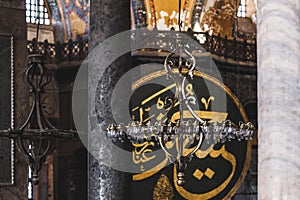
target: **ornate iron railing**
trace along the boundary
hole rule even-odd
[[[207,51],[214,55],[227,59],[231,59],[238,62],[249,62],[256,63],[256,37],[251,40],[242,40],[223,38],[219,35],[210,35],[207,33],[186,33],[189,35],[197,42],[195,44],[191,44],[191,48],[197,48],[198,43],[201,43],[202,47]],[[41,54],[45,56],[48,63],[59,63],[65,61],[83,61],[88,54],[88,40],[79,39],[75,41],[70,40],[69,42],[65,43],[60,43],[52,44],[45,41],[44,42],[28,41],[27,45],[28,53],[30,54],[34,52],[34,48],[38,48]],[[169,49],[171,48],[175,41],[174,33],[170,31],[147,31],[149,32],[144,34],[151,34],[151,40],[145,40],[137,39],[135,34],[133,31],[132,38],[132,42],[133,46],[138,44],[138,46],[151,46]],[[200,42],[199,40],[200,36],[202,38]],[[172,39],[173,36],[174,42]]]
[[[206,33],[204,35],[206,39],[205,43],[203,45],[204,48],[208,51],[215,55],[217,55],[226,58],[230,58],[234,60],[234,61],[243,62],[252,62],[256,63],[257,56],[256,53],[256,38],[251,39],[253,40],[249,40],[243,39],[245,40],[229,39],[220,37],[220,35],[214,36],[216,35],[211,35],[211,36]]]
[[[235,39],[223,38],[219,35],[210,35],[206,32],[201,33],[187,32],[185,33],[197,42],[189,44],[191,50],[195,50],[199,49],[199,42],[204,49],[214,55],[227,59],[231,59],[237,62],[249,62],[256,63],[256,38],[254,37],[251,39]],[[169,31],[156,31],[158,30],[149,31],[145,30],[145,33],[140,33],[140,30],[136,35],[134,31],[132,35],[133,44],[132,42],[133,47],[138,47],[142,46],[165,49],[171,49],[176,42],[176,37],[175,32]],[[141,38],[140,35],[146,36]]]
[[[45,58],[48,63],[59,63],[65,61],[83,61],[86,57],[88,54],[88,40],[78,40],[74,41],[70,40],[69,42],[65,43],[58,43],[54,44],[48,43],[47,39],[43,42],[37,42],[35,40],[31,41],[27,41],[27,49],[29,54],[32,54],[34,51],[36,47],[39,51]]]

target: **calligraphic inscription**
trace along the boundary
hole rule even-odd
[[[186,182],[182,188],[176,184],[177,178],[174,165],[168,165],[168,155],[164,155],[165,157],[158,155],[159,145],[153,142],[146,142],[142,144],[133,144],[132,159],[135,164],[140,167],[140,173],[133,175],[133,188],[136,198],[151,199],[153,195],[151,193],[157,195],[158,188],[157,187],[163,183],[161,176],[167,176],[174,191],[174,195],[171,199],[199,199],[203,200],[208,199],[230,199],[234,194],[240,185],[246,174],[250,159],[251,146],[250,142],[244,141],[240,142],[234,140],[225,144],[217,143],[207,139],[202,146],[195,154],[185,173],[186,177]],[[239,121],[247,121],[247,117],[244,110],[238,100],[227,87],[217,80],[204,73],[196,72],[193,80],[189,80],[184,87],[187,98],[192,104],[195,111],[201,118],[212,121],[222,121],[229,119],[238,124]],[[164,85],[156,84],[165,79],[164,72],[146,75],[145,80],[152,82],[141,84],[142,80],[137,81],[138,84],[133,85],[134,91],[130,100],[129,109],[133,119],[146,124],[161,120],[166,112],[165,107],[165,98],[174,96],[175,90],[175,86],[170,79],[170,84]],[[168,113],[169,117],[174,123],[179,117],[178,104],[175,108]],[[178,148],[178,141],[173,141],[166,144],[167,148],[176,155]],[[194,149],[190,147],[188,141],[184,142],[184,155],[186,155]],[[222,103],[220,93],[225,92],[227,107],[217,106]],[[187,108],[184,107],[183,118],[194,120]],[[160,187],[169,187],[167,181],[164,182],[168,185]]]
[[[5,35],[0,35],[0,98],[0,130],[3,130],[11,128],[12,120],[11,122],[12,112],[12,106],[11,99],[12,95],[11,82],[12,76],[11,78],[12,66],[12,37]],[[0,138],[0,185],[9,185],[13,183],[13,152],[12,154],[13,148],[13,144],[11,140],[6,138]]]

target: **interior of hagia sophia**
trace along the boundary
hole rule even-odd
[[[88,56],[106,39],[123,31],[131,30],[132,35],[122,36],[124,40],[129,39],[132,49],[135,44],[137,49],[125,52],[102,72],[104,75],[97,84],[96,121],[104,126],[110,122],[114,93],[122,76],[134,68],[151,63],[163,64],[176,41],[171,39],[175,33],[181,33],[191,39],[188,50],[196,61],[196,68],[208,64],[207,68],[195,75],[195,82],[203,80],[208,81],[212,88],[224,91],[227,102],[225,111],[213,112],[210,102],[218,102],[218,97],[205,94],[206,89],[201,87],[205,93],[199,93],[199,116],[208,120],[213,120],[212,114],[235,121],[252,122],[255,128],[252,140],[240,142],[236,140],[223,144],[209,145],[197,151],[187,169],[184,186],[178,186],[174,165],[167,163],[167,156],[160,159],[158,154],[153,154],[159,145],[149,142],[141,144],[127,143],[124,148],[129,149],[130,159],[138,169],[133,173],[119,171],[104,165],[105,161],[96,158],[92,151],[102,152],[104,159],[113,159],[105,154],[110,152],[94,143],[90,136],[86,136],[89,143],[78,137],[67,139],[51,139],[53,148],[40,158],[41,166],[38,170],[38,182],[35,182],[34,166],[30,158],[18,144],[28,138],[18,135],[13,137],[0,137],[0,200],[34,200],[137,199],[173,200],[188,199],[216,199],[249,200],[258,199],[258,137],[257,103],[257,58],[257,0],[133,0],[129,1],[101,0],[0,0],[0,83],[1,87],[0,104],[0,130],[16,129],[26,121],[33,101],[32,87],[24,83],[24,71],[28,65],[29,55],[34,55],[38,51],[45,60],[44,64],[52,79],[41,94],[41,106],[43,114],[55,127],[72,131],[78,129],[76,119],[87,120],[89,114],[82,112],[82,116],[74,116],[74,91],[81,90],[76,82],[80,69],[85,68]],[[117,102],[126,101],[125,106],[138,102],[140,107],[129,106],[133,119],[139,119],[141,123],[153,118],[160,119],[163,114],[150,116],[150,109],[162,110],[164,105],[161,100],[165,91],[158,83],[151,88],[147,88],[151,81],[160,76],[151,65],[148,69],[141,68],[135,71],[141,79],[134,78],[135,74],[130,78],[137,81],[132,86],[133,90],[142,85],[128,101],[121,98]],[[220,74],[222,82],[217,81],[209,76],[214,65]],[[83,97],[75,106],[84,109],[87,102]],[[149,102],[143,101],[143,92],[150,96]],[[38,148],[29,142],[27,149]],[[40,132],[32,141],[43,137]],[[144,75],[149,72],[156,78]],[[146,41],[147,36],[151,37],[151,42]],[[101,66],[102,61],[96,64]],[[148,104],[153,101],[153,105]]]

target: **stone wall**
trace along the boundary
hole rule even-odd
[[[11,34],[14,38],[14,70],[15,76],[14,83],[15,107],[14,105],[15,115],[15,127],[17,127],[24,122],[25,118],[24,118],[28,110],[27,108],[28,102],[28,92],[27,87],[24,83],[23,78],[24,69],[27,64],[26,35],[25,8],[25,0],[0,0],[0,32],[4,34]],[[7,200],[23,200],[27,198],[27,165],[24,157],[15,149],[15,173],[14,186],[0,187],[0,199]]]

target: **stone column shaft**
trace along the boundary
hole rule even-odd
[[[102,163],[101,160],[109,159],[113,160],[114,155],[105,145],[94,142],[95,138],[100,136],[90,134],[88,140],[90,153],[94,153],[93,155],[98,154],[96,158],[90,154],[88,162],[88,200],[117,200],[128,199],[127,191],[128,193],[128,175],[126,174],[111,168]],[[123,31],[126,31],[130,29],[130,1],[108,0],[91,0],[90,25],[90,36],[89,47],[91,50],[108,38]],[[95,96],[100,96],[101,102],[100,100],[96,102],[96,106],[99,113],[97,114],[98,120],[98,126],[100,123],[102,127],[106,127],[109,123],[108,121],[112,119],[110,100],[114,84],[116,84],[122,71],[126,69],[125,63],[128,63],[128,58],[130,61],[130,56],[123,56],[126,58],[120,59],[109,66],[109,68],[107,65],[105,77],[99,80],[99,87],[96,91],[100,93]],[[130,38],[124,38],[124,40],[128,39],[130,43]],[[102,137],[106,137],[103,133]],[[127,68],[131,66],[128,64]]]

